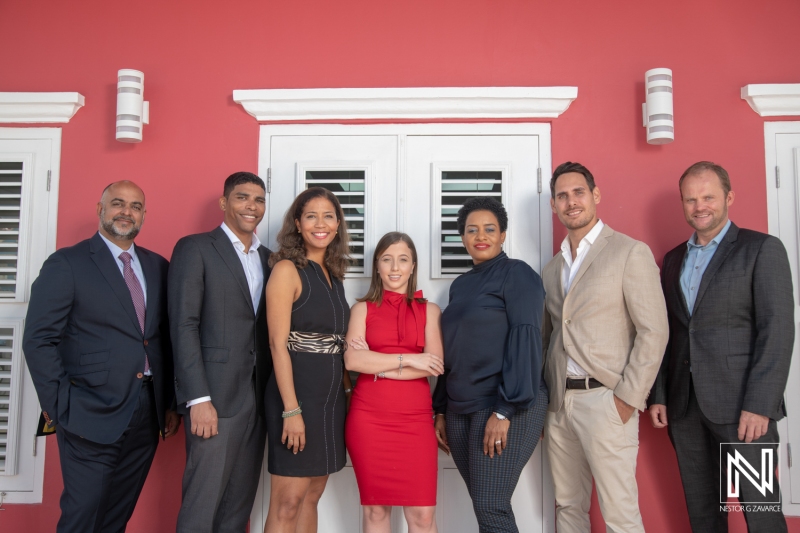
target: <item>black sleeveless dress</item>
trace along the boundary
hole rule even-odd
[[[290,351],[295,391],[301,406],[306,435],[306,444],[304,450],[295,454],[281,443],[283,428],[283,404],[274,373],[270,376],[265,395],[265,408],[268,436],[268,470],[270,474],[293,477],[306,477],[321,476],[337,472],[345,466],[346,458],[344,435],[346,400],[342,379],[344,365],[342,353],[330,354]],[[298,270],[302,284],[302,293],[292,307],[291,331],[345,335],[349,321],[350,309],[346,301],[342,282],[332,277],[330,287],[320,266],[310,260],[306,268]]]

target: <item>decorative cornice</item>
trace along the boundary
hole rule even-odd
[[[750,84],[741,88],[741,98],[747,101],[751,108],[762,117],[785,116],[795,116],[800,115],[800,83],[796,84]]]
[[[480,87],[476,88],[358,88],[234,90],[233,100],[242,105],[247,112],[260,121],[391,119],[555,118],[562,114],[577,97],[577,87]]]
[[[85,103],[84,96],[76,92],[0,92],[0,123],[67,123]]]

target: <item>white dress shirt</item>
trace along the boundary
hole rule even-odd
[[[132,242],[128,250],[122,249],[103,235],[102,232],[97,232],[108,247],[112,254],[124,279],[124,264],[119,257],[123,252],[128,252],[131,257],[131,266],[133,271],[140,283],[144,295],[145,307],[147,302],[147,289],[146,280],[139,260],[135,248],[135,244]],[[149,376],[153,374],[150,368],[143,373]]]
[[[231,241],[236,251],[243,268],[247,281],[254,309],[254,313],[257,313],[260,302],[264,292],[264,278],[263,267],[258,250],[261,245],[260,241],[255,233],[252,236],[252,241],[248,252],[245,252],[245,246],[236,234],[223,222],[221,228]],[[187,402],[187,407],[212,400],[211,396],[206,396]]]
[[[245,247],[239,238],[230,229],[223,221],[221,227],[231,241],[237,252],[237,256],[241,263],[246,277],[252,300],[255,314],[257,311],[264,292],[264,279],[263,266],[259,254],[257,250],[261,245],[260,241],[255,233],[253,233],[251,245],[248,252],[245,252]]]
[[[568,235],[561,244],[561,250],[564,260],[564,264],[562,272],[562,284],[565,298],[568,293],[575,276],[580,269],[582,263],[588,252],[604,227],[604,223],[600,219],[584,238],[579,243],[576,255],[575,260],[572,259],[572,252]],[[578,363],[568,356],[567,367],[567,375],[581,377],[589,375]]]

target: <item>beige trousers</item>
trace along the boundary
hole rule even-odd
[[[614,402],[613,391],[605,387],[587,390],[567,390],[562,408],[557,412],[548,412],[545,427],[545,448],[552,472],[555,488],[557,532],[562,533],[591,533],[589,514],[593,476],[607,532],[622,533],[644,533],[638,502],[638,489],[635,475],[638,447],[639,414],[637,409],[626,424],[622,423]]]

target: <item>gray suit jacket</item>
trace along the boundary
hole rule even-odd
[[[168,284],[168,305],[175,366],[175,389],[179,410],[185,412],[186,402],[209,395],[220,419],[230,417],[239,411],[250,391],[249,385],[256,365],[256,401],[259,413],[263,415],[263,395],[272,367],[267,334],[265,295],[262,296],[258,312],[254,313],[252,300],[244,271],[233,244],[223,230],[219,227],[208,233],[187,236],[178,241],[172,255]],[[264,282],[265,286],[271,270],[268,266],[270,250],[261,245],[258,250],[264,270]]]
[[[689,398],[690,376],[700,409],[707,418],[717,424],[738,423],[741,411],[745,410],[778,420],[785,416],[783,395],[787,380],[795,335],[793,290],[790,267],[786,252],[780,240],[767,234],[739,228],[733,223],[704,273],[691,317],[680,284],[680,274],[687,248],[685,241],[665,256],[662,271],[662,283],[668,308],[670,339],[660,371],[649,399],[649,404],[666,404],[669,418],[680,419],[685,415]]]
[[[563,292],[562,271],[564,260],[560,253],[545,266],[542,276],[546,292],[546,302],[543,323],[543,343],[546,353],[544,374],[550,393],[549,409],[555,413],[561,408],[565,394],[568,355],[593,377],[614,391],[615,395],[631,406],[642,409],[658,370],[667,340],[667,321],[664,300],[659,284],[658,269],[648,245],[613,230],[606,224],[588,252],[565,297]]]

